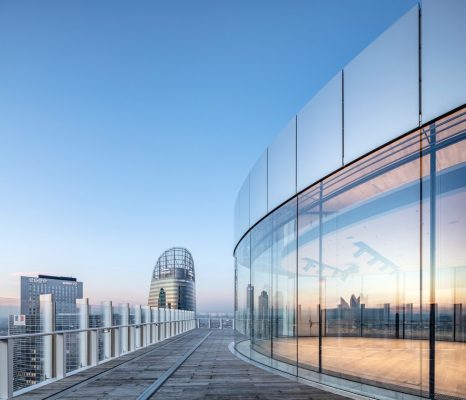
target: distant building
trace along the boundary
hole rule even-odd
[[[76,308],[76,299],[83,297],[83,282],[78,282],[76,278],[44,275],[38,275],[38,277],[21,277],[21,291],[20,295],[21,303],[21,315],[9,315],[8,335],[30,334],[44,332],[40,311],[40,294],[52,294],[55,307],[54,330],[67,330],[79,328],[79,320]],[[17,361],[14,365],[14,374],[15,378],[13,386],[15,391],[39,383],[47,378],[44,373],[43,362],[43,337],[29,337],[15,340],[13,346],[14,357]],[[77,346],[78,339],[76,335],[67,337],[67,346],[69,350],[67,357],[67,371],[79,367],[79,360]]]
[[[148,302],[149,306],[153,306],[163,308],[179,309],[195,311],[196,307],[195,292],[195,275],[193,258],[190,252],[184,248],[175,247],[165,251],[158,259],[153,271]]]
[[[78,282],[76,278],[44,275],[38,275],[38,277],[21,277],[21,314],[36,314],[39,312],[40,296],[42,294],[53,294],[55,303],[58,304],[75,304],[76,299],[83,298],[83,282]]]

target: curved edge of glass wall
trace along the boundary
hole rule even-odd
[[[308,188],[256,224],[239,243],[235,251],[235,348],[250,359],[290,374],[354,392],[363,393],[373,387],[419,397],[454,399],[466,398],[466,312],[466,254],[464,247],[466,224],[466,106],[447,116],[392,142]]]

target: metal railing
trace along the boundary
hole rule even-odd
[[[197,328],[218,329],[234,329],[235,323],[234,318],[212,317],[197,317]]]
[[[70,374],[156,343],[196,328],[197,324],[194,311],[163,309],[140,305],[132,308],[132,313],[127,302],[114,308],[119,311],[118,318],[120,323],[114,324],[115,316],[111,301],[102,303],[99,317],[101,326],[92,327],[88,326],[94,324],[88,299],[79,299],[76,304],[78,311],[74,316],[79,322],[79,329],[57,330],[55,325],[56,317],[52,295],[41,295],[41,331],[37,333],[28,333],[5,336],[0,336],[0,399],[8,399],[39,386],[65,377]],[[26,356],[21,352],[25,349],[19,344],[28,343],[30,352]],[[75,362],[71,369],[67,363],[71,357]]]

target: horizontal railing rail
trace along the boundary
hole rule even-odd
[[[60,330],[48,332],[33,333],[3,336],[0,336],[0,341],[4,340],[13,339],[29,338],[47,336],[58,334],[74,334],[83,332],[98,331],[106,331],[118,328],[127,328],[134,327],[136,328],[151,325],[155,325],[157,326],[170,323],[171,322],[175,322],[192,321],[196,319],[183,319],[175,321],[155,322],[141,323],[133,324],[119,325],[115,325],[107,327],[97,327],[81,329]]]

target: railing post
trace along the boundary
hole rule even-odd
[[[159,311],[157,307],[153,307],[152,311],[153,315],[152,320],[152,332],[153,332],[152,336],[153,342],[151,343],[156,343],[158,342],[160,337],[159,332],[159,324],[158,326],[159,318]]]
[[[55,329],[55,321],[54,302],[53,294],[41,294],[40,297],[40,317],[43,330],[44,333],[49,332],[53,332]],[[53,340],[52,335],[43,336],[43,356],[44,374],[46,379],[49,379],[53,377]]]
[[[172,337],[173,335],[173,311],[172,309],[168,309],[169,325],[169,337]]]
[[[131,325],[129,328],[129,351],[134,351],[136,348],[136,330],[135,326]]]
[[[211,318],[209,318],[208,321],[208,328],[211,329]]]
[[[223,329],[223,318],[220,318],[220,327],[218,328]]]
[[[152,315],[151,310],[149,306],[143,306],[144,318],[144,323],[147,325],[144,325],[143,330],[143,346],[145,347],[149,345],[152,342],[151,337],[151,329]]]
[[[174,309],[172,311],[172,336],[176,336],[177,332],[176,326],[177,324],[177,311],[178,310]]]
[[[165,338],[165,310],[164,308],[160,308],[159,311],[159,320],[160,324],[159,329],[159,338],[160,340],[164,340]]]
[[[129,344],[129,327],[125,326],[124,326],[120,328],[121,346],[121,353],[123,353],[128,352],[130,347]],[[129,323],[129,304],[127,303],[120,304],[121,325],[128,325]]]
[[[112,326],[112,303],[113,302],[109,301],[102,302],[103,324],[103,328],[108,328]],[[112,335],[110,329],[104,329],[103,334],[104,360],[111,358],[112,348]]]
[[[55,364],[55,377],[59,379],[66,377],[66,358],[65,337],[65,333],[55,334],[54,358]]]
[[[98,364],[98,334],[96,330],[93,330],[89,332],[89,353],[88,357],[89,363],[92,367]]]
[[[0,341],[0,399],[8,399],[13,397],[13,339],[4,339]]]
[[[167,323],[168,317],[168,313],[166,308],[163,308],[162,310],[162,314],[163,322],[162,329],[163,335],[162,340],[166,339],[168,336],[168,321]]]
[[[135,324],[137,325],[135,329],[135,336],[136,340],[135,341],[135,348],[137,348],[141,347],[141,340],[142,330],[140,325],[141,323],[141,305],[136,305],[135,307],[134,305],[135,311]]]
[[[89,303],[87,297],[82,299],[76,299],[76,303],[78,307],[79,313],[79,329],[89,329]],[[88,358],[88,332],[79,332],[79,343],[80,365],[81,367],[85,367],[89,365]]]
[[[197,322],[197,328],[200,328],[200,320],[198,317]]]
[[[120,329],[118,328],[113,328],[111,333],[112,335],[112,345],[113,343],[112,356],[114,357],[118,357],[121,355],[120,336]]]
[[[165,339],[170,338],[171,334],[171,310],[169,309],[165,309],[165,319],[166,323],[165,324],[166,334]]]

